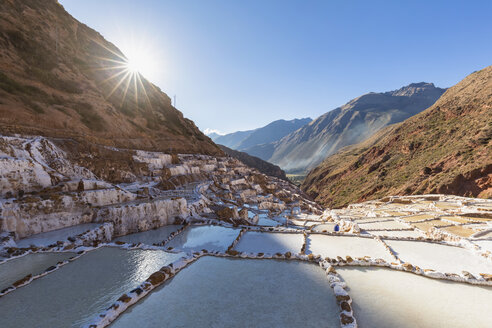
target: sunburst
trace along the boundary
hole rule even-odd
[[[156,88],[152,83],[144,83],[145,79],[142,77],[146,74],[151,74],[158,68],[158,62],[154,56],[155,52],[141,43],[136,43],[132,42],[125,46],[125,54],[110,48],[100,42],[94,41],[96,44],[104,49],[107,55],[95,58],[100,60],[100,65],[96,70],[109,72],[109,77],[108,74],[101,84],[107,84],[111,85],[111,89],[105,96],[109,99],[118,89],[121,94],[121,106],[124,103],[130,90],[132,91],[137,107],[139,103],[139,97],[144,97],[148,105],[152,106],[145,86]]]

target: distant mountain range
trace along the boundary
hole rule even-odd
[[[447,91],[431,107],[401,123],[390,126],[380,131],[362,143],[345,148],[325,160],[317,167],[311,171],[304,181],[302,188],[322,205],[332,207],[340,207],[350,203],[392,195],[439,193],[488,198],[492,197],[492,65],[470,75]],[[368,108],[372,108],[371,99],[386,99],[390,101],[396,100],[405,105],[398,110],[383,110],[383,116],[366,113],[364,122],[374,122],[362,126],[364,130],[372,131],[381,125],[388,124],[409,114],[416,114],[421,106],[432,102],[443,91],[428,84],[414,84],[395,92],[378,95],[370,94],[357,99],[337,110],[338,114],[333,116],[331,126],[347,127],[351,124],[336,124],[335,118],[345,118],[341,113],[351,111],[348,119],[363,115],[362,99],[367,97]],[[294,134],[282,139],[281,144],[298,137],[299,144],[309,145],[312,139],[302,139],[312,134],[302,134],[303,130],[316,130],[319,119],[309,125],[309,129],[301,129]],[[296,147],[290,152],[285,152],[293,159]],[[344,136],[344,130],[339,130],[338,136]],[[407,102],[411,100],[418,105],[412,106]],[[357,135],[352,141],[363,138]],[[331,147],[328,152],[337,147]]]
[[[310,118],[302,118],[304,119],[282,120],[277,120],[263,127],[252,130],[240,131],[224,135],[219,135],[214,133],[207,135],[216,143],[237,150],[246,151],[250,148],[258,145],[265,144],[277,141],[283,137],[312,121]]]
[[[321,116],[297,130],[287,135],[278,141],[267,144],[258,145],[243,150],[251,154],[278,165],[288,173],[303,173],[316,166],[327,157],[345,146],[361,142],[385,126],[402,121],[429,107],[444,93],[445,89],[437,88],[431,83],[422,83],[411,84],[395,91],[380,93],[371,93],[363,95]]]

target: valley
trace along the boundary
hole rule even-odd
[[[333,83],[319,86],[326,62],[307,67],[325,43],[316,39],[316,50],[304,48],[310,43],[300,21],[310,7],[299,6],[284,15],[269,15],[265,2],[252,9],[250,2],[207,5],[200,3],[141,2],[131,10],[132,24],[143,7],[149,24],[159,15],[158,43],[165,40],[166,56],[158,55],[167,70],[159,83],[171,89],[169,96],[142,75],[142,66],[157,71],[145,55],[131,57],[106,39],[109,29],[97,32],[68,13],[64,7],[76,8],[80,3],[66,1],[6,0],[0,2],[0,245],[0,324],[1,328],[206,327],[491,327],[492,301],[492,66],[483,67],[445,90],[427,82],[411,83],[390,92],[359,92],[378,85],[385,73],[357,68],[357,77],[371,73],[371,82],[346,78],[353,65],[331,64],[344,68]],[[338,92],[353,85],[360,95],[312,120],[297,103],[305,95],[292,87],[317,92],[322,101],[336,85]],[[290,120],[279,119],[261,127],[222,135],[211,129],[265,122],[270,104],[279,117],[306,117]],[[119,1],[110,12],[103,11],[107,3],[86,1],[83,6],[98,6],[99,12],[82,11],[89,17],[106,14],[100,26],[129,4]],[[262,66],[260,61],[276,48],[283,39],[282,55]],[[296,31],[269,39],[268,33],[280,33],[283,20]],[[267,34],[253,32],[254,26],[263,24],[262,15],[268,18]],[[249,109],[245,115],[234,108],[230,119],[231,103]],[[352,58],[337,44],[336,56]],[[234,82],[229,84],[223,66],[233,73]],[[259,88],[273,92],[255,99]],[[418,69],[402,60],[398,68]],[[232,62],[219,62],[239,50]],[[286,65],[293,54],[297,65]],[[267,41],[268,45],[257,51],[255,46]],[[290,42],[301,34],[303,43]],[[175,90],[183,107],[177,108]],[[401,36],[388,43],[391,49]],[[272,76],[283,83],[270,83]],[[207,136],[198,127],[213,132]],[[166,29],[180,32],[169,36]]]

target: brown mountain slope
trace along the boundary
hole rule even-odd
[[[234,150],[227,147],[219,144],[218,146],[220,147],[222,151],[231,157],[237,159],[246,165],[250,167],[255,168],[262,173],[271,176],[276,177],[283,180],[288,181],[287,177],[285,173],[279,166],[272,164],[257,157],[249,155],[248,153]]]
[[[170,98],[138,74],[129,74],[121,63],[125,59],[120,50],[106,40],[98,33],[70,16],[56,0],[39,0],[2,0],[0,6],[0,134],[11,134],[16,133],[75,139],[83,141],[124,148],[134,148],[172,152],[223,154],[218,147],[198,130],[192,121],[187,119],[171,105]]]
[[[398,195],[439,193],[492,198],[492,65],[468,76],[452,88],[448,89],[434,105],[421,113],[399,124],[388,127],[363,143],[349,147],[330,157],[308,174],[302,186],[305,191],[323,205],[331,207],[340,207],[354,202],[382,197],[386,195]]]

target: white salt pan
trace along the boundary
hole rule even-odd
[[[391,220],[391,221],[376,222],[368,223],[359,223],[359,227],[362,229],[381,229],[379,230],[386,229],[405,229],[410,227],[400,222]]]
[[[166,253],[162,251],[124,250],[116,248],[105,247],[90,252],[76,260],[18,290],[4,296],[0,300],[1,327],[47,327],[54,328],[79,327],[90,322],[92,318],[108,307],[123,294],[138,286],[142,282],[152,273],[158,270],[163,266],[177,260],[182,255]]]
[[[284,262],[272,260],[239,260],[205,257],[183,270],[171,280],[121,316],[112,326],[118,328],[134,327],[161,328],[164,323],[166,327],[335,327],[341,326],[338,317],[339,312],[335,299],[324,272],[316,265],[299,262]]]
[[[283,253],[289,251],[296,254],[300,252],[304,241],[303,234],[268,233],[254,232],[249,231],[244,234],[235,248],[237,251],[253,253],[268,253],[273,254],[278,252]]]
[[[240,230],[216,226],[193,226],[188,228],[169,242],[165,247],[171,247],[182,250],[189,251],[199,251],[203,249],[206,249],[210,251],[225,251],[232,243],[238,235]]]
[[[171,233],[176,231],[182,227],[181,225],[167,225],[160,228],[132,234],[127,235],[116,238],[115,241],[120,241],[128,243],[137,243],[141,242],[141,243],[150,245],[154,243],[159,243],[167,239]]]
[[[324,224],[318,225],[311,229],[314,231],[319,232],[327,231],[325,232],[332,232],[334,231],[335,223],[328,223]]]
[[[407,328],[419,327],[424,328],[444,327],[449,328],[467,327],[482,328],[489,327],[492,319],[492,288],[475,286],[427,278],[408,273],[375,268],[357,268],[341,267],[336,269],[349,287],[348,291],[353,301],[354,312],[359,328],[370,327],[390,328],[394,327]]]
[[[466,249],[457,247],[421,242],[388,240],[385,242],[396,252],[398,257],[402,260],[418,266],[423,269],[432,269],[446,273],[453,273],[460,274],[464,270],[468,271],[476,275],[480,273],[492,273],[492,262],[486,260],[474,254],[470,251]]]
[[[0,265],[0,290],[2,290],[18,280],[23,278],[29,274],[36,275],[43,273],[48,268],[55,265],[60,261],[64,261],[75,255],[74,253],[38,253],[34,254],[30,254],[14,259],[8,261]]]
[[[17,247],[29,247],[32,245],[40,247],[41,246],[47,246],[55,243],[58,241],[67,241],[67,238],[77,236],[77,235],[100,226],[102,224],[92,223],[88,223],[86,224],[82,224],[60,229],[38,234],[16,241]]]
[[[367,232],[371,234],[378,236],[399,237],[404,238],[408,237],[413,238],[424,237],[422,236],[424,235],[417,231],[413,230],[397,231],[377,230],[372,230]]]
[[[330,236],[310,234],[308,238],[306,254],[312,253],[316,255],[320,255],[324,257],[336,258],[338,256],[345,258],[347,255],[353,258],[358,257],[370,256],[374,258],[380,258],[389,262],[394,261],[390,254],[381,243],[371,238],[365,238],[342,236]]]

